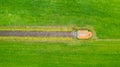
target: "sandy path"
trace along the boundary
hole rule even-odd
[[[74,32],[66,31],[53,31],[49,32],[43,31],[0,31],[0,36],[21,36],[21,37],[25,36],[29,36],[42,37],[74,37]]]

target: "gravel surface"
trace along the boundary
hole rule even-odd
[[[20,37],[25,36],[29,36],[42,37],[74,37],[74,31],[70,32],[66,31],[53,31],[49,32],[43,31],[0,31],[0,36],[22,36]]]

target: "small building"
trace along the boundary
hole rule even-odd
[[[93,35],[92,32],[91,32],[87,30],[78,30],[77,33],[77,38],[80,39],[90,39],[92,36]]]

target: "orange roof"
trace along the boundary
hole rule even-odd
[[[79,30],[77,33],[77,38],[80,39],[88,39],[92,37],[92,32],[90,32],[87,30]]]

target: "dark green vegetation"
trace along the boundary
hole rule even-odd
[[[73,26],[75,25],[80,26],[84,26],[89,25],[93,27],[97,33],[98,38],[105,38],[110,39],[108,38],[115,39],[119,39],[120,37],[120,25],[120,0],[0,0],[0,26],[43,26],[47,25],[64,26]],[[32,42],[34,43],[20,42],[12,42],[0,41],[0,67],[51,67],[58,67],[56,66],[62,67],[66,67],[91,66],[100,67],[105,66],[110,67],[115,67],[120,66],[120,58],[119,60],[120,54],[120,43],[119,41],[113,42],[115,41],[111,41],[105,42],[106,41],[96,42],[86,42],[80,43],[82,42],[73,43],[73,46],[68,45],[71,43],[38,43]]]

